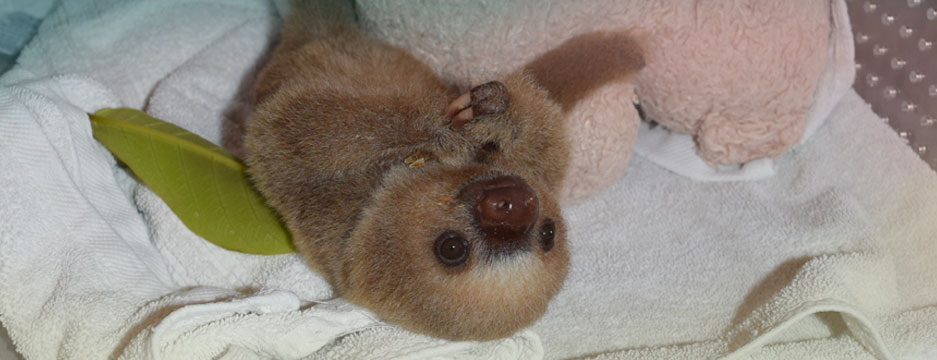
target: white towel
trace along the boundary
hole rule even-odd
[[[220,250],[189,232],[160,200],[121,170],[107,151],[92,139],[85,112],[106,106],[144,107],[153,115],[179,124],[215,141],[242,77],[267,45],[276,22],[267,4],[247,1],[126,3],[102,9],[72,0],[50,17],[13,72],[0,78],[0,257],[0,318],[20,352],[28,358],[455,358],[559,358],[594,355],[604,358],[700,359],[705,358],[866,358],[927,359],[937,357],[937,223],[937,177],[850,91],[810,140],[778,161],[778,176],[755,182],[697,183],[637,157],[623,179],[601,197],[567,210],[573,264],[568,281],[541,322],[509,339],[486,343],[453,343],[416,335],[377,321],[366,311],[332,298],[331,289],[293,254],[263,258]]]
[[[611,348],[625,349],[608,358],[745,358],[846,358],[829,349],[849,349],[849,353],[880,358],[933,358],[937,353],[937,226],[937,176],[883,123],[853,91],[849,93],[811,140],[780,160],[776,177],[754,182],[699,183],[674,175],[638,156],[624,178],[603,198],[568,210],[573,236],[573,267],[567,285],[544,320],[534,328],[545,342],[563,350],[560,357]]]

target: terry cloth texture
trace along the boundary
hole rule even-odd
[[[264,257],[222,251],[189,232],[157,197],[135,181],[92,136],[86,113],[103,107],[130,106],[190,129],[214,142],[221,142],[221,125],[239,104],[235,94],[274,35],[278,16],[269,4],[253,1],[114,2],[104,6],[90,0],[65,2],[45,21],[13,71],[0,78],[0,291],[0,318],[17,348],[26,358],[241,359],[264,358],[563,358],[579,356],[619,359],[684,359],[731,358],[931,359],[937,355],[937,178],[853,92],[846,94],[812,138],[778,160],[776,177],[746,182],[695,182],[637,156],[625,176],[605,194],[567,210],[573,263],[568,281],[540,322],[510,338],[487,343],[449,342],[416,335],[378,321],[371,313],[333,298],[330,287],[295,255]]]

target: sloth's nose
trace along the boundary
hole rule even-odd
[[[513,176],[501,176],[488,180],[475,182],[463,188],[463,194],[470,205],[479,226],[488,241],[494,245],[499,246],[515,244],[524,240],[536,221],[538,214],[538,198],[529,185],[521,179]]]

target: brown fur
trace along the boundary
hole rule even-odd
[[[551,99],[569,99],[557,85],[550,94],[537,84],[551,75],[547,72],[519,72],[502,79],[508,98],[456,129],[443,109],[458,96],[429,69],[406,52],[363,35],[351,25],[350,10],[323,0],[302,5],[285,25],[281,39],[255,85],[256,107],[247,125],[245,143],[250,174],[271,205],[279,211],[293,235],[298,251],[349,300],[372,310],[381,317],[415,331],[446,338],[484,340],[507,336],[533,322],[543,314],[550,299],[559,291],[568,269],[566,230],[554,196],[561,187],[568,160],[562,108]],[[536,219],[517,252],[494,251],[472,214],[472,206],[458,197],[465,186],[500,176],[522,178],[540,200]],[[469,260],[458,266],[444,266],[433,253],[434,240],[445,231],[458,231],[470,243]],[[547,252],[541,246],[540,227],[551,219],[556,225],[555,245]],[[410,167],[405,161],[416,155],[425,160],[420,167]]]

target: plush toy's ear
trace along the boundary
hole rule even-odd
[[[644,67],[645,62],[639,42],[630,32],[594,32],[580,35],[571,38],[555,48],[539,56],[524,67],[524,71],[533,77],[538,84],[547,90],[551,98],[555,101],[567,112],[579,101],[600,87],[614,81],[624,81],[630,75]]]

